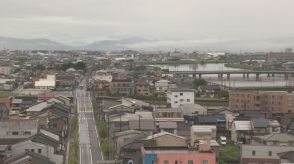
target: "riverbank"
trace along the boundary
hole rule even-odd
[[[191,64],[208,64],[215,63],[217,64],[222,63],[226,63],[226,61],[222,60],[194,60],[196,61],[190,60],[168,60],[166,61],[142,61],[136,62],[137,64],[148,65],[174,65]]]

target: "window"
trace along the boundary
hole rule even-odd
[[[255,156],[255,150],[253,150],[252,153],[253,156]]]
[[[34,149],[31,149],[31,152],[34,152]]]
[[[270,151],[268,152],[269,156],[272,156],[272,151]]]
[[[12,132],[12,135],[18,135],[20,133],[16,132]]]
[[[42,152],[42,150],[40,149],[38,149],[38,153],[41,154]]]
[[[178,161],[176,159],[175,164],[178,164]]]
[[[25,130],[24,135],[31,135],[31,132],[30,131],[26,131]]]
[[[183,102],[185,100],[181,99],[180,98],[180,102]]]
[[[175,101],[173,102],[176,104],[179,102]]]
[[[164,160],[164,164],[168,164],[170,163],[166,160]]]
[[[203,164],[208,164],[208,160],[203,160]]]
[[[174,95],[174,97],[178,97],[178,95]]]
[[[180,93],[180,96],[183,96],[183,93]]]
[[[187,102],[190,102],[190,99],[187,99]]]
[[[188,160],[188,164],[193,164],[193,160]]]
[[[55,124],[54,122],[53,127],[55,127],[56,129],[57,125],[56,122]]]
[[[7,132],[7,135],[12,135],[12,132]]]

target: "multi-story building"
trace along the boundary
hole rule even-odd
[[[247,91],[235,90],[231,90],[229,93],[229,105],[230,109],[235,111],[246,110],[261,110],[270,115],[272,114],[279,113],[289,113],[294,112],[294,105],[293,101],[294,99],[294,95],[293,93],[289,93],[285,91]]]
[[[112,77],[111,73],[108,72],[103,70],[98,70],[100,71],[96,71],[92,78],[95,80],[104,80],[110,82],[112,81]]]
[[[10,75],[12,73],[13,69],[12,67],[6,66],[1,66],[0,69],[0,74],[3,75]]]
[[[55,89],[56,85],[56,80],[55,75],[47,75],[46,79],[44,78],[43,80],[43,78],[36,81],[35,82],[34,84],[35,88],[40,89]]]
[[[266,62],[285,62],[294,61],[294,52],[293,54],[292,49],[286,49],[286,51],[284,52],[271,52],[267,54],[266,55]]]
[[[68,73],[58,73],[60,74],[56,74],[56,87],[62,89],[68,89],[70,90],[76,86],[77,84],[76,76],[74,74]]]
[[[182,106],[184,104],[194,104],[195,91],[191,89],[170,89],[167,94],[167,103],[171,105],[171,108],[178,108]]]
[[[110,86],[110,90],[111,94],[119,95],[123,95],[127,96],[130,95],[134,95],[134,81],[133,83],[132,79],[126,78],[123,78],[119,79],[113,79]]]

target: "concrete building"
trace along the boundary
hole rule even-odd
[[[167,94],[167,103],[170,104],[171,108],[178,108],[182,106],[184,104],[194,104],[195,92],[194,90],[190,89],[170,89]]]
[[[294,61],[294,52],[293,54],[292,49],[286,49],[285,52],[271,52],[267,54],[266,55],[266,62],[268,62],[272,63],[272,62],[276,63],[279,62],[279,63],[283,62],[281,63],[285,62]]]
[[[100,71],[96,71],[92,77],[94,80],[99,80],[111,82],[113,77],[112,77],[111,73],[108,72],[104,70],[98,70]]]
[[[0,121],[0,139],[7,139],[11,140],[16,139],[14,140],[21,139],[25,139],[37,134],[38,124],[38,120],[34,119],[10,119],[6,120],[6,119]]]
[[[155,84],[155,88],[157,92],[162,92],[166,93],[168,91],[169,87],[170,81],[166,80],[158,80],[160,81],[156,81]]]
[[[184,122],[183,114],[183,110],[180,108],[154,108],[153,115],[155,119],[155,120],[157,123],[162,122],[170,122],[168,121],[177,122]]]
[[[143,160],[142,164],[150,164],[154,163],[163,164],[216,164],[216,156],[214,152],[210,151],[202,152],[202,151],[182,149],[173,149],[169,150],[159,149],[146,149],[148,150],[143,149]]]
[[[134,91],[135,89],[133,80],[128,78],[123,78],[119,79],[113,79],[110,85],[110,91],[112,95],[120,95],[127,96],[134,95]]]
[[[293,93],[289,93],[285,91],[248,91],[234,90],[230,90],[229,93],[229,107],[230,109],[235,111],[246,110],[261,110],[267,114],[269,115],[277,113],[294,113],[294,105],[293,101],[294,99],[294,95]]]
[[[34,88],[41,89],[53,89],[51,90],[55,89],[56,86],[56,82],[55,75],[47,75],[46,79],[40,79],[36,81],[35,82],[34,86],[36,87]]]
[[[0,69],[0,75],[9,75],[13,72],[13,68],[9,66],[1,66]]]
[[[242,145],[241,148],[241,163],[244,164],[251,164],[255,163],[262,164],[274,164],[289,163],[293,163],[294,161],[294,157],[293,153],[294,147],[292,146],[274,146],[256,145]]]

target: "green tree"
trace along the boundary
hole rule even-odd
[[[195,79],[192,84],[192,85],[194,89],[198,89],[199,86],[203,85],[207,85],[207,81],[203,79]]]
[[[229,97],[229,92],[227,90],[223,90],[219,92],[219,97],[222,98],[228,99]]]

